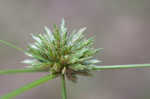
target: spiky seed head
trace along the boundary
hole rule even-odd
[[[30,44],[29,43],[28,49],[25,54],[29,56],[30,58],[31,59],[24,60],[23,63],[25,63],[29,65],[28,68],[32,68],[39,69],[47,71],[49,71],[51,72],[49,73],[61,75],[59,74],[65,74],[69,80],[74,81],[78,80],[77,79],[77,75],[83,75],[88,76],[93,66],[97,66],[95,64],[99,63],[100,61],[96,59],[93,59],[93,55],[94,55],[101,49],[95,49],[93,48],[93,44],[94,40],[93,37],[86,39],[84,33],[86,29],[87,28],[81,28],[78,32],[74,31],[71,33],[68,32],[66,27],[65,24],[65,20],[63,19],[60,27],[59,27],[56,25],[54,25],[54,28],[52,32],[49,28],[45,27],[45,32],[44,34],[32,35],[32,37],[35,41],[34,43]]]

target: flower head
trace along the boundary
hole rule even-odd
[[[95,64],[100,62],[99,60],[93,59],[93,55],[94,55],[100,50],[98,49],[94,49],[93,46],[93,41],[94,41],[93,37],[86,39],[84,35],[86,28],[82,28],[78,31],[74,31],[71,33],[68,32],[66,26],[65,27],[65,22],[63,19],[60,27],[54,25],[54,29],[52,33],[51,30],[46,27],[45,28],[45,32],[44,34],[32,35],[32,38],[36,41],[32,44],[29,44],[28,49],[25,54],[32,58],[22,61],[30,66],[30,68],[42,69],[40,70],[50,71],[50,73],[55,74],[65,74],[69,80],[76,81],[77,77],[77,75],[89,75],[91,70],[93,66],[97,66]]]

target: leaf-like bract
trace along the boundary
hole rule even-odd
[[[45,76],[41,78],[38,80],[32,82],[26,85],[11,92],[1,97],[0,98],[1,99],[11,99],[17,96],[18,95],[22,94],[24,92],[29,90],[42,84],[45,83],[50,80],[54,79],[56,76],[57,75],[49,75]]]

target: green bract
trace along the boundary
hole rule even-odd
[[[50,71],[50,73],[59,75],[61,74],[65,74],[69,80],[76,81],[77,75],[84,75],[86,76],[90,74],[90,69],[91,71],[93,67],[97,65],[94,64],[101,62],[99,60],[95,59],[93,59],[93,55],[94,55],[101,49],[97,49],[93,48],[93,37],[92,37],[88,39],[84,36],[84,31],[85,33],[86,28],[81,28],[80,30],[76,31],[74,31],[71,33],[68,32],[66,26],[65,27],[65,22],[63,19],[60,27],[59,27],[55,25],[53,30],[52,32],[49,28],[45,27],[45,33],[36,35],[32,35],[32,38],[36,41],[32,44],[29,44],[28,49],[26,52],[26,56],[27,54],[30,58],[31,59],[24,60],[23,63],[25,63],[29,65],[28,68],[38,69],[48,71]]]

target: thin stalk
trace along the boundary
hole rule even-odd
[[[67,99],[67,92],[66,88],[65,75],[63,73],[61,76],[62,84],[61,82],[62,88],[61,92],[62,90],[62,99]]]
[[[93,70],[105,70],[118,69],[124,69],[137,68],[146,68],[150,67],[150,64],[130,64],[128,65],[117,65],[103,66],[99,66],[93,67]]]
[[[3,75],[6,74],[4,75],[9,74],[13,74],[22,73],[35,72],[45,72],[45,71],[34,69],[9,69],[7,70],[0,70],[0,75]]]

